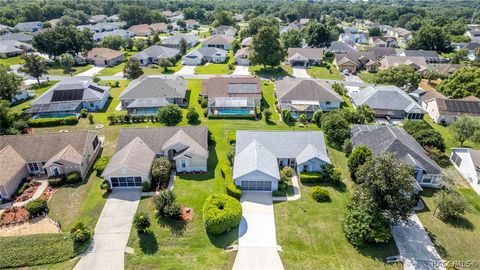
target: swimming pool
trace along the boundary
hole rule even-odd
[[[251,113],[249,109],[232,109],[225,108],[221,109],[218,109],[218,114],[221,115],[250,115]]]

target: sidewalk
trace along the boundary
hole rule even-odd
[[[292,183],[294,190],[294,195],[292,196],[283,196],[273,197],[273,201],[293,201],[297,200],[301,198],[301,194],[298,177],[299,176],[295,175],[292,178]]]
[[[0,205],[0,214],[4,211],[2,210],[12,207],[20,207],[25,205],[29,202],[33,200],[38,199],[43,193],[48,186],[48,181],[46,180],[31,180],[33,181],[37,181],[41,182],[40,186],[38,187],[36,191],[31,198],[25,201],[12,203],[12,202],[1,204]]]

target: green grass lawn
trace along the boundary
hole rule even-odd
[[[0,58],[0,64],[3,65],[9,66],[14,65],[23,64],[24,62],[24,60],[20,57],[22,56],[14,56],[16,57],[4,58]]]
[[[171,74],[176,72],[182,68],[183,66],[182,62],[180,61],[175,65],[170,67],[166,70],[162,67],[155,68],[143,67],[144,74],[150,75],[159,74]]]
[[[417,212],[419,218],[429,234],[432,240],[443,259],[457,261],[463,261],[468,260],[474,262],[478,267],[480,264],[480,238],[480,197],[470,188],[458,188],[458,191],[466,198],[470,205],[470,211],[466,213],[462,219],[452,222],[446,222],[433,215],[435,204],[433,200],[434,190],[430,189],[425,189],[422,193],[422,197],[427,207],[422,211]]]
[[[64,67],[57,65],[49,67],[48,71],[48,75],[57,76],[63,76],[70,75],[70,73]],[[72,74],[73,76],[88,70],[92,68],[94,66],[92,65],[86,65],[84,66],[76,66],[72,68],[71,76]]]
[[[312,66],[307,69],[307,72],[311,77],[319,79],[339,80],[343,80],[344,79],[344,75],[342,74],[330,62],[325,62],[320,66]]]
[[[196,67],[195,69],[195,73],[198,74],[232,74],[235,68],[234,63],[234,56],[232,51],[229,51],[225,63],[220,64],[212,63],[208,63],[205,65]],[[230,66],[234,67],[231,70]]]
[[[98,74],[98,76],[112,76],[118,73],[123,71],[124,65],[125,67],[126,62],[123,62],[113,67],[107,67],[101,70]]]
[[[0,259],[0,268],[28,266],[33,265],[48,264],[60,262],[67,260],[77,255],[78,249],[70,237],[69,233],[61,233],[59,234],[42,234],[12,237],[0,237],[0,245],[2,248]]]
[[[31,87],[32,88],[30,89],[35,91],[35,95],[34,97],[19,103],[16,103],[13,107],[12,105],[12,110],[15,112],[21,112],[23,107],[24,108],[25,108],[29,106],[33,101],[44,93],[49,89],[55,84],[59,81],[47,81],[49,82],[44,82],[39,85],[36,84]]]
[[[254,65],[256,66],[250,66],[249,68],[249,72],[253,75],[261,77],[270,78],[284,77],[292,74],[293,72],[292,68],[288,65],[282,65],[278,67],[269,67],[263,68],[265,67],[258,65]]]
[[[375,73],[371,73],[366,71],[361,71],[357,73],[357,76],[366,83],[370,83],[373,84],[375,80]]]

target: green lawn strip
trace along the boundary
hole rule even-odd
[[[121,63],[113,67],[107,67],[101,70],[98,74],[98,76],[112,76],[120,72],[122,72],[124,67],[126,63],[124,62]]]
[[[261,81],[261,85],[264,103],[265,105],[265,109],[270,109],[272,112],[271,122],[276,122],[280,120],[279,113],[276,111],[275,106],[275,87],[274,83],[267,81]]]
[[[361,71],[357,73],[357,75],[360,79],[366,83],[370,83],[371,84],[375,83],[375,75],[376,74],[365,71]]]
[[[330,63],[326,62],[321,64],[323,65],[319,66],[312,66],[307,69],[307,73],[314,78],[319,79],[339,80],[343,80],[344,76]],[[326,68],[329,66],[331,68]]]
[[[176,72],[182,68],[183,68],[183,64],[179,61],[173,66],[167,68],[169,69],[166,70],[162,67],[155,68],[145,67],[142,68],[144,72],[144,74],[148,75],[163,74],[171,74]]]
[[[75,185],[64,186],[54,193],[48,203],[50,212],[49,213],[50,218],[60,222],[62,231],[68,232],[77,222],[81,222],[93,229],[101,212],[106,201],[106,197],[103,196],[104,192],[100,189],[101,179],[94,172],[89,175],[88,181]]]
[[[290,66],[286,65],[282,65],[279,67],[270,67],[268,66],[265,68],[259,65],[249,66],[249,72],[252,74],[257,76],[270,78],[270,77],[274,78],[279,77],[284,77],[292,74],[293,72],[292,68]]]
[[[21,112],[23,107],[24,108],[25,108],[29,106],[33,101],[44,93],[49,89],[55,84],[59,81],[47,81],[49,82],[44,82],[39,85],[36,84],[31,86],[30,90],[32,90],[36,93],[34,97],[24,101],[16,104],[12,106],[12,110],[15,112]]]
[[[422,198],[426,205],[425,209],[421,211],[417,211],[417,215],[428,232],[432,241],[435,245],[442,258],[448,260],[459,260],[463,261],[468,260],[480,265],[480,246],[477,244],[480,243],[480,212],[478,208],[480,203],[480,199],[477,194],[472,194],[475,192],[469,188],[459,188],[458,190],[467,200],[472,208],[462,218],[456,221],[448,222],[444,221],[433,215],[435,204],[433,200],[433,196],[436,191],[432,189],[425,189],[422,193]]]
[[[70,73],[63,67],[58,65],[54,65],[56,66],[49,67],[48,71],[48,75],[57,76],[65,76],[70,75]],[[71,73],[72,77],[73,76],[88,70],[92,68],[94,66],[92,65],[87,65],[83,66],[76,66],[72,68]]]
[[[205,65],[201,66],[197,66],[195,69],[195,73],[198,74],[232,74],[235,68],[231,69],[230,70],[230,66],[234,65],[234,60],[235,62],[233,51],[229,51],[228,53],[226,62],[221,64],[212,63],[208,63]]]
[[[437,124],[433,122],[431,118],[427,115],[424,115],[424,120],[428,123],[436,130],[440,133],[445,142],[446,148],[446,155],[449,156],[451,152],[451,148],[460,147],[461,147],[459,142],[454,139],[451,132],[448,127]],[[480,148],[480,144],[476,144],[470,141],[465,141],[463,147],[470,148],[476,148],[476,149]]]
[[[0,259],[0,268],[16,267],[45,264],[50,264],[65,261],[76,256],[76,248],[74,243],[69,234],[70,233],[62,233],[58,234],[41,234],[12,237],[0,237],[0,245],[2,248]]]
[[[23,64],[24,62],[24,60],[20,57],[22,56],[14,56],[16,57],[4,58],[0,58],[0,63],[1,65],[5,65],[10,67],[12,65],[16,65]]]

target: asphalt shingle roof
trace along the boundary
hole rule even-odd
[[[301,100],[324,101],[328,101],[332,102],[337,101],[343,101],[340,97],[332,88],[329,84],[323,81],[314,80],[310,79],[285,79],[277,81],[275,85],[277,89],[275,89],[277,97],[279,101],[290,100]]]
[[[184,98],[186,93],[187,81],[182,78],[170,79],[166,79],[159,76],[151,75],[143,75],[130,83],[119,96],[120,99],[125,99],[166,98]]]

